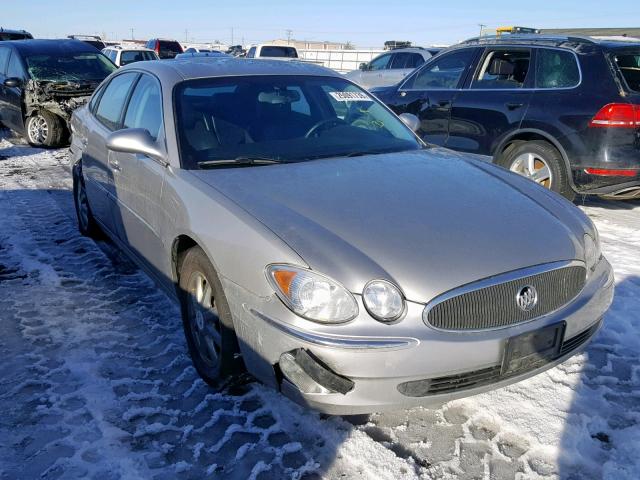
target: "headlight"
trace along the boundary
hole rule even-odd
[[[363,302],[368,312],[375,318],[384,322],[391,322],[396,320],[403,314],[405,307],[405,303],[404,298],[398,287],[387,281],[383,280],[373,280],[366,285],[363,291]]]
[[[587,267],[587,271],[588,273],[592,272],[595,268],[601,256],[600,244],[598,235],[597,230],[594,229],[595,235],[595,240],[591,235],[587,234],[584,235],[585,262]]]
[[[358,313],[358,307],[355,299],[349,291],[337,282],[324,275],[302,268],[289,265],[269,265],[267,269],[267,278],[284,304],[295,313],[304,318],[322,323],[341,323],[346,322],[356,317]]]

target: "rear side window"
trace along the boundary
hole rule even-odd
[[[178,42],[174,41],[161,41],[163,40],[159,41],[159,47],[161,51],[164,51],[178,53],[183,53],[182,48]]]
[[[616,53],[613,58],[629,88],[634,91],[640,92],[640,51],[635,52]]]
[[[502,49],[498,50],[488,50],[472,83],[471,88],[480,89],[516,89],[524,87],[529,70],[531,53],[529,49]]]
[[[120,62],[122,66],[131,63],[141,61],[154,60],[155,56],[150,52],[146,51],[134,50],[132,51],[122,51],[121,54]]]
[[[161,93],[158,83],[148,75],[143,75],[137,84],[128,105],[124,121],[124,128],[145,128],[155,140],[159,137],[162,126],[162,116]]]
[[[539,49],[537,52],[536,67],[536,80],[535,84],[536,88],[568,88],[577,86],[580,81],[580,74],[575,55],[568,51],[549,49]]]
[[[261,48],[260,57],[278,57],[293,58],[297,58],[297,53],[294,47],[273,46],[264,46]]]
[[[419,72],[411,77],[402,87],[404,89],[453,89],[457,87],[464,73],[467,69],[472,61],[475,49],[464,49],[458,51],[443,55],[425,65]]]
[[[416,53],[408,53],[409,56],[406,63],[404,68],[416,68],[420,66],[425,63],[425,61],[423,55]]]
[[[392,57],[392,54],[386,54],[378,57],[372,60],[369,65],[369,70],[381,70],[389,68],[389,64]]]
[[[115,130],[119,128],[121,114],[129,91],[133,82],[138,74],[134,72],[128,72],[114,77],[109,83],[101,97],[95,113],[97,119],[110,130]]]

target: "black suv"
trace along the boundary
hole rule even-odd
[[[589,38],[555,37],[534,34],[472,39],[443,51],[398,85],[372,89],[373,93],[397,113],[412,113],[420,119],[419,135],[427,142],[460,151],[487,156],[495,163],[529,178],[571,199],[579,194],[604,194],[624,198],[640,197],[640,44],[627,41],[602,41]]]
[[[0,123],[26,137],[30,144],[37,146],[59,146],[67,140],[67,123],[73,110],[86,102],[99,83],[116,69],[112,62],[92,46],[77,40],[21,40],[17,41],[0,42]]]

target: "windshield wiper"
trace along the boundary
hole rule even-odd
[[[287,162],[276,158],[256,156],[239,156],[232,159],[217,159],[198,162],[198,166],[201,168],[209,168],[229,166],[251,166],[287,163]]]

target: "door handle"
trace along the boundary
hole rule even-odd
[[[505,104],[509,110],[514,110],[520,108],[524,106],[524,103],[510,102]]]

